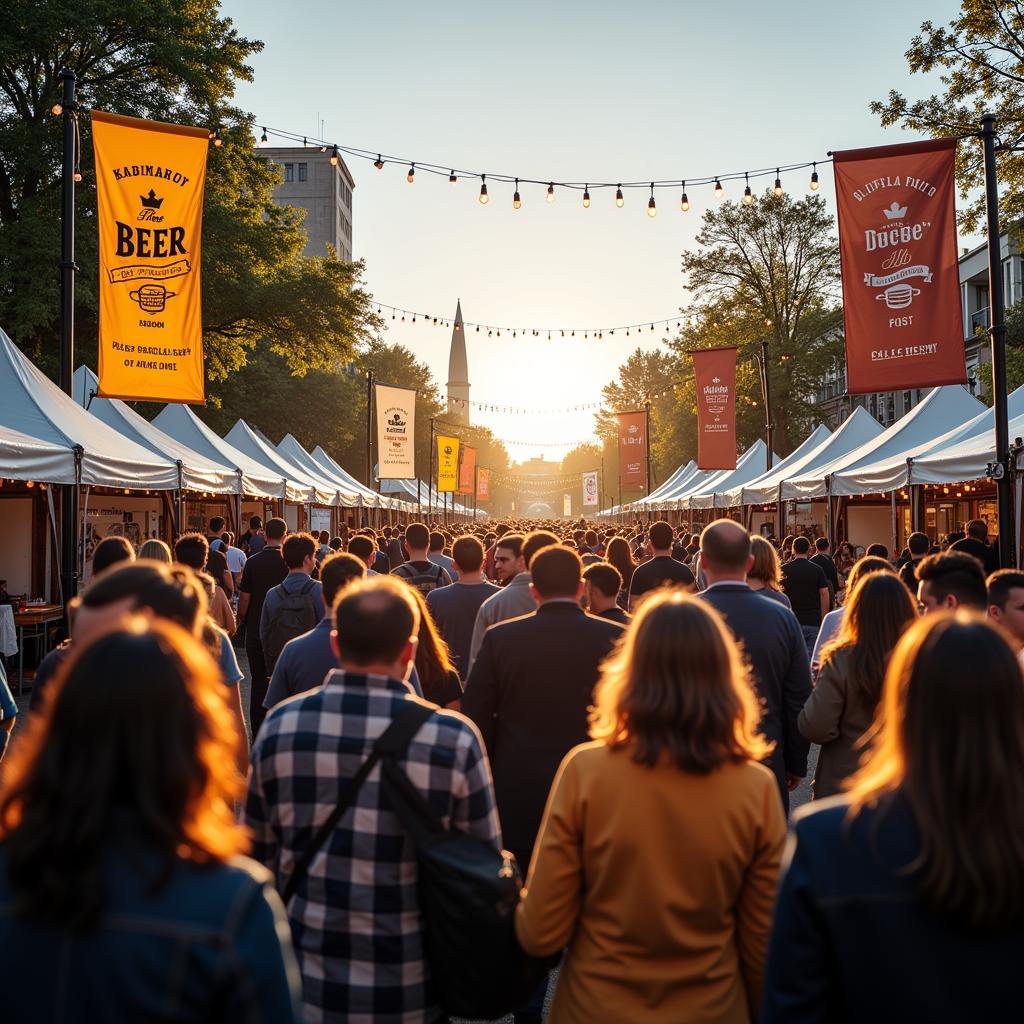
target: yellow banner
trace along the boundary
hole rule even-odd
[[[438,493],[455,492],[458,487],[459,463],[459,438],[437,435],[437,456],[438,460],[437,481],[437,489]]]
[[[91,111],[96,172],[99,239],[99,397],[200,404],[205,401],[201,310],[200,259],[203,198],[209,137],[207,130]]]

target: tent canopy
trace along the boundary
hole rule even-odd
[[[720,471],[706,481],[697,489],[686,495],[681,502],[682,507],[702,509],[724,507],[719,503],[718,492],[726,492],[758,477],[766,472],[768,448],[763,439],[759,438],[741,456],[734,469]],[[773,455],[773,463],[777,460],[778,456]]]
[[[665,481],[649,494],[633,503],[637,507],[649,506],[661,499],[663,495],[679,484],[693,476],[698,470],[694,460],[690,459],[687,463],[679,466]]]
[[[362,498],[363,505],[370,507],[378,507],[383,505],[388,501],[379,494],[357,480],[350,474],[319,445],[310,454],[317,464],[321,465],[336,478],[347,482],[349,488]]]

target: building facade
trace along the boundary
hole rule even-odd
[[[307,256],[326,256],[330,245],[340,260],[351,261],[353,257],[353,193],[355,182],[348,167],[339,155],[337,165],[331,163],[331,155],[317,147],[262,147],[259,153],[282,169],[282,181],[274,188],[273,197],[278,205],[295,207],[307,211],[302,226],[308,238],[303,254]]]

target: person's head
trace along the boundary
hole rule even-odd
[[[526,566],[522,554],[523,535],[518,534],[506,533],[495,542],[494,563],[494,568],[497,578],[503,582],[508,582],[518,574],[526,571]]]
[[[597,562],[586,567],[583,571],[585,604],[591,611],[599,613],[616,606],[618,595],[622,587],[622,576],[615,567],[606,562]]]
[[[327,545],[330,537],[328,531],[322,530],[317,532],[316,537],[319,545]]]
[[[987,524],[984,520],[978,519],[970,520],[966,525],[966,535],[982,542],[987,542],[988,532]]]
[[[275,517],[268,520],[265,527],[264,532],[267,541],[270,546],[279,545],[288,533],[288,527],[286,521],[282,518]]]
[[[918,599],[925,614],[964,607],[983,612],[987,606],[987,594],[983,569],[980,562],[972,556],[965,553],[950,552],[929,556],[919,562],[916,571],[918,582]]]
[[[530,564],[531,580],[531,591],[538,604],[557,599],[572,599],[578,601],[582,595],[582,564],[579,556],[575,551],[560,545],[553,545],[544,548],[536,554]]]
[[[253,533],[257,533],[263,529],[263,522],[261,517],[257,515],[252,515],[249,520],[249,530]]]
[[[605,555],[606,560],[620,572],[625,585],[629,584],[636,566],[628,541],[624,538],[614,535],[607,543]]]
[[[559,539],[552,531],[542,530],[534,530],[524,537],[522,548],[523,559],[526,568],[532,572],[532,564],[536,555],[545,548],[559,544]]]
[[[313,537],[307,533],[294,533],[285,538],[282,548],[282,555],[289,571],[311,573],[315,566],[317,545]]]
[[[366,567],[371,567],[376,555],[377,548],[372,539],[365,535],[360,534],[350,538],[348,545],[348,553],[355,556],[365,563]]]
[[[1024,644],[1024,571],[1005,569],[992,573],[987,579],[988,616],[1011,636],[1018,645]]]
[[[1024,843],[1019,822],[1024,796],[1024,685],[1017,657],[1000,630],[975,615],[962,611],[925,617],[908,629],[890,659],[872,751],[850,782],[852,816],[867,804],[888,803],[897,792],[906,800],[920,836],[920,852],[913,866],[918,897],[933,914],[976,929],[1014,925],[1024,912]]]
[[[511,526],[506,523],[501,523],[496,526],[494,533],[496,539],[500,539],[506,534],[513,532]]]
[[[670,552],[673,544],[673,533],[670,524],[665,521],[656,521],[648,528],[648,542],[652,552],[662,554]]]
[[[784,554],[788,554],[792,552],[793,543],[795,539],[794,535],[787,535],[783,540],[781,550]]]
[[[332,551],[341,551],[343,547],[343,539],[339,536],[334,536],[329,540],[329,545]]]
[[[366,575],[366,564],[352,553],[337,552],[326,556],[320,566],[320,579],[322,587],[324,605],[328,609],[332,609],[338,595],[351,581],[364,579]]]
[[[210,518],[208,531],[211,536],[215,537],[219,537],[225,526],[225,521],[224,517],[218,515]]]
[[[170,548],[164,541],[157,539],[148,539],[138,548],[137,557],[140,560],[152,560],[169,564],[173,561]]]
[[[342,590],[335,603],[332,645],[343,669],[352,672],[385,675],[405,680],[415,659],[418,639],[420,611],[411,587],[389,576],[377,576],[351,583]]]
[[[430,613],[423,594],[417,588],[409,588],[419,611],[415,664],[424,696],[428,700],[439,703],[445,689],[449,674],[454,668],[447,643],[441,637]]]
[[[470,535],[462,535],[455,540],[452,547],[452,557],[460,576],[474,576],[480,572],[483,565],[485,554],[483,546],[477,537]]]
[[[593,530],[587,530],[584,537],[584,543],[589,547],[596,548],[599,542],[599,538],[597,532]]]
[[[174,552],[176,561],[189,567],[194,570],[201,572],[205,570],[209,552],[209,546],[206,537],[199,533],[193,532],[182,535],[175,544]]]
[[[831,546],[829,539],[825,537],[818,537],[815,542],[815,552],[828,554]]]
[[[135,616],[88,645],[77,645],[46,691],[41,712],[33,715],[6,763],[4,795],[0,799],[0,833],[19,917],[70,930],[87,930],[106,910],[102,852],[120,820],[127,816],[136,835],[159,857],[164,881],[177,861],[221,862],[248,849],[248,841],[231,810],[243,787],[234,765],[239,737],[226,701],[227,692],[216,664],[196,638],[172,623]]]
[[[405,529],[405,547],[410,556],[414,553],[420,554],[427,552],[430,538],[430,531],[424,523],[411,523]]]
[[[887,559],[889,558],[889,549],[885,544],[879,543],[873,543],[866,548],[865,555]]]
[[[136,554],[130,541],[122,536],[111,536],[102,539],[95,547],[92,559],[92,574],[96,576],[117,563],[134,561]]]
[[[865,555],[854,563],[847,578],[846,587],[847,600],[863,577],[873,573],[880,572],[895,573],[892,564],[886,559]]]
[[[439,552],[443,552],[446,544],[444,534],[438,531],[432,531],[429,536],[429,551],[432,553]]]
[[[758,535],[751,535],[751,549],[752,563],[750,568],[747,572],[747,578],[758,582],[767,588],[776,591],[781,591],[781,564],[777,553],[773,545],[763,537]]]
[[[807,537],[802,535],[794,538],[792,545],[792,554],[794,558],[805,558],[809,557],[811,549],[811,542]]]
[[[908,536],[907,547],[912,558],[917,559],[924,557],[928,552],[931,545],[928,535],[919,531],[915,531]]]
[[[764,759],[772,748],[759,735],[760,710],[741,653],[722,619],[709,604],[677,591],[659,590],[645,600],[615,652],[603,664],[590,717],[591,736],[614,748],[627,748],[637,763],[654,766],[665,752],[680,770],[705,775],[724,763]]]
[[[751,537],[748,531],[741,525],[733,520],[720,519],[705,527],[700,538],[701,565],[708,579],[712,582],[717,579],[744,579],[752,564]]]

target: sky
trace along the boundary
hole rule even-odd
[[[253,58],[254,83],[241,83],[236,99],[263,126],[319,137],[336,143],[471,171],[557,181],[621,181],[695,178],[825,158],[828,150],[908,141],[914,136],[881,126],[867,105],[895,88],[915,98],[936,90],[936,81],[907,71],[904,53],[923,20],[948,21],[960,7],[952,0],[862,0],[858,3],[653,0],[640,6],[571,0],[506,4],[392,2],[230,0],[222,6],[241,34],[265,41],[264,51]],[[375,170],[371,162],[349,159],[356,186],[353,199],[354,256],[366,262],[365,282],[377,302],[451,318],[459,298],[466,320],[515,328],[574,327],[577,338],[466,332],[472,400],[530,410],[510,415],[472,409],[473,421],[492,427],[516,460],[537,456],[559,460],[574,444],[593,437],[593,413],[555,411],[599,401],[601,388],[636,346],[656,347],[663,332],[583,341],[578,329],[664,320],[689,304],[679,254],[693,247],[703,209],[714,203],[710,187],[688,188],[691,210],[681,213],[678,190],[657,192],[658,216],[647,217],[648,191],[627,191],[625,207],[616,209],[613,193],[593,191],[590,209],[582,208],[580,193],[563,192],[547,204],[543,185],[522,185],[522,209],[512,209],[513,185],[492,182],[487,206],[478,203],[479,181],[419,175],[409,186],[404,163]],[[387,340],[405,344],[430,366],[444,393],[451,330],[388,320]],[[821,191],[834,214],[831,166],[820,168]],[[786,189],[806,191],[807,171],[783,176]],[[731,183],[727,194],[738,198],[743,184]]]

